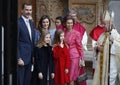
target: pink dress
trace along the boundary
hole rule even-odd
[[[73,30],[69,32],[65,32],[65,39],[68,45],[69,45],[70,55],[71,62],[70,73],[70,81],[76,81],[78,76],[84,73],[84,69],[80,68],[79,65],[79,61],[80,57],[82,59],[84,59],[84,54],[82,48],[82,44],[80,34],[79,32],[73,29]],[[84,82],[79,83],[81,84],[76,84],[79,85],[86,85],[86,81]]]

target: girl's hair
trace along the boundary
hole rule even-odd
[[[37,47],[41,47],[46,44],[44,40],[46,36],[46,35],[51,34],[47,31],[43,30],[42,31],[40,39],[37,44]],[[48,43],[50,46],[51,43],[52,42]]]
[[[49,25],[48,29],[49,29],[51,25],[51,21],[48,15],[43,15],[40,19],[38,23],[38,30],[42,31],[43,27],[42,22],[44,19],[48,19],[49,21]]]
[[[60,35],[65,32],[61,30],[56,30],[55,32],[53,44],[60,44]],[[65,43],[65,42],[64,41],[64,43]]]
[[[71,15],[66,15],[63,19],[63,26],[66,27],[66,24],[67,20],[72,20],[73,22],[73,26],[75,23],[75,21]]]
[[[63,21],[63,18],[60,16],[59,16],[55,18],[57,19],[55,20],[60,20],[62,24]]]

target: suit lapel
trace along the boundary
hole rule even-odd
[[[21,23],[23,24],[21,24],[24,30],[24,31],[28,36],[30,40],[31,41],[28,29],[25,23],[25,22],[21,16],[20,20],[21,18]],[[32,30],[31,29],[31,31],[32,31]]]

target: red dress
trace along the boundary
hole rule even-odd
[[[53,53],[55,65],[55,76],[54,80],[55,84],[63,84],[71,82],[70,81],[70,76],[69,71],[66,75],[65,70],[66,69],[70,69],[70,60],[69,51],[66,45],[64,45],[63,49],[61,46],[57,45],[53,47]]]

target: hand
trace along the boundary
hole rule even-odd
[[[109,39],[110,41],[114,41],[114,39],[110,34]]]
[[[38,77],[39,79],[43,79],[43,76],[41,72],[39,74],[38,72]]]
[[[99,52],[102,52],[103,50],[103,46],[101,45],[97,47]]]
[[[65,70],[66,75],[69,71],[68,69],[65,69]]]
[[[79,66],[81,67],[85,66],[85,62],[84,59],[80,59],[79,62]]]
[[[94,50],[97,50],[98,48],[97,44],[94,48]]]
[[[18,60],[18,65],[20,66],[24,66],[24,62],[21,58],[19,59]]]
[[[55,75],[54,73],[51,73],[51,78],[53,79]]]
[[[80,58],[79,62],[79,66],[82,67],[81,61],[82,61]]]

